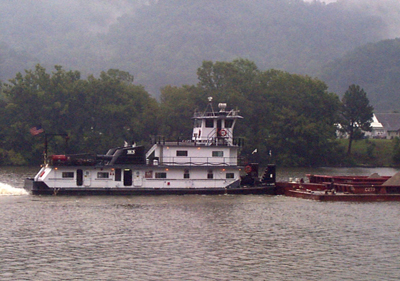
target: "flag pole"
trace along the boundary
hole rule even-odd
[[[64,136],[65,138],[66,149],[67,149],[68,139],[69,139],[68,134],[64,133],[60,134],[49,134],[45,133],[44,151],[44,164],[47,164],[48,147],[48,136],[52,137],[55,136]]]

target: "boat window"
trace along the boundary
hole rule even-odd
[[[178,150],[176,152],[176,156],[188,156],[188,151]]]
[[[200,128],[202,123],[202,121],[198,119],[197,118],[194,122],[194,127],[196,128]]]
[[[213,171],[212,170],[208,170],[207,177],[209,179],[213,179]]]
[[[212,151],[212,157],[223,157],[223,151]]]
[[[62,172],[62,178],[74,178],[74,172]]]
[[[233,122],[233,120],[225,120],[225,128],[232,128]]]
[[[234,173],[226,173],[226,178],[229,179],[234,178]]]
[[[214,120],[212,119],[208,119],[204,120],[206,121],[206,127],[209,128],[213,128],[214,126]]]
[[[167,178],[167,176],[166,172],[159,172],[157,173],[156,171],[155,176],[155,178]]]
[[[100,180],[100,178],[104,179],[105,178],[109,178],[109,173],[107,172],[98,172],[97,174],[97,178],[99,178]]]

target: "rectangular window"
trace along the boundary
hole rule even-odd
[[[206,120],[206,124],[205,124],[207,128],[213,128],[214,126],[214,120],[212,119],[206,119],[205,122]]]
[[[234,178],[234,173],[226,173],[226,177],[227,179],[231,179]]]
[[[74,178],[74,172],[62,172],[62,178]]]
[[[102,179],[110,178],[109,177],[109,173],[107,172],[98,172],[97,174],[97,178]]]
[[[223,157],[223,151],[212,151],[212,157]]]
[[[188,151],[185,151],[180,150],[176,151],[176,156],[188,156]]]
[[[209,179],[213,179],[213,171],[211,170],[209,170],[207,174],[207,178]]]
[[[200,128],[201,126],[202,121],[198,119],[197,118],[194,122],[194,127],[196,128]]]
[[[167,178],[167,174],[164,172],[156,172],[155,174],[155,178],[159,178],[164,179],[162,178]]]

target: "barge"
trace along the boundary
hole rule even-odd
[[[275,194],[275,165],[269,165],[260,177],[258,171],[258,164],[252,163],[241,163],[239,153],[243,143],[243,139],[234,137],[234,129],[237,121],[243,118],[238,111],[233,109],[228,111],[224,102],[218,105],[219,110],[214,111],[211,97],[205,112],[195,112],[194,119],[194,125],[191,138],[187,140],[168,141],[161,137],[153,137],[152,146],[147,152],[143,146],[138,146],[134,144],[113,148],[103,155],[78,154],[70,155],[53,155],[45,157],[46,161],[37,174],[33,177],[25,180],[24,188],[33,195],[125,195],[206,194]]]
[[[342,201],[365,202],[394,201],[400,201],[400,173],[392,177],[375,175],[367,176],[340,176],[318,175],[306,175],[309,181],[298,180],[286,182],[276,182],[277,193],[287,196],[322,201]]]

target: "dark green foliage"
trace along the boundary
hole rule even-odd
[[[43,134],[33,137],[29,133],[30,128],[40,124],[48,134],[66,133],[70,136],[69,151],[74,152],[89,152],[105,153],[110,146],[120,146],[126,141],[142,142],[148,139],[148,135],[156,132],[156,114],[158,106],[155,100],[151,98],[142,86],[132,85],[133,78],[129,73],[113,69],[101,73],[100,78],[90,77],[86,80],[82,80],[78,71],[64,71],[61,66],[55,66],[55,72],[49,75],[42,66],[37,65],[35,69],[26,71],[25,75],[19,73],[5,85],[4,90],[6,100],[0,104],[0,115],[4,115],[0,122],[1,136],[0,142],[3,156],[0,164],[25,164],[40,161],[43,150]],[[65,149],[64,139],[59,137],[53,137],[49,145],[49,153],[61,152]]]
[[[342,103],[340,109],[340,117],[339,122],[341,126],[342,131],[348,135],[349,142],[348,146],[347,155],[351,155],[351,145],[353,140],[361,139],[363,135],[362,131],[371,131],[371,124],[373,116],[373,107],[369,103],[366,92],[357,85],[349,85],[349,89],[345,93],[342,99]]]
[[[397,138],[393,139],[393,150],[392,159],[394,164],[399,165],[400,163],[400,139],[396,137]]]
[[[246,145],[242,154],[249,156],[256,147],[259,154],[252,155],[250,160],[260,162],[274,161],[279,164],[289,166],[308,166],[327,165],[333,163],[340,153],[335,140],[335,124],[339,102],[337,96],[326,91],[326,86],[323,82],[306,76],[294,75],[281,71],[274,70],[260,71],[254,63],[248,60],[238,59],[231,62],[215,62],[205,61],[198,70],[199,83],[196,87],[170,88],[165,88],[164,91],[168,91],[170,98],[172,89],[179,105],[205,105],[209,96],[213,96],[215,103],[227,102],[229,107],[239,108],[244,118],[236,130],[237,135],[246,136]],[[173,122],[168,127],[171,132],[179,133],[181,128],[179,122]],[[170,112],[174,106],[173,100],[168,98]],[[166,107],[165,92],[162,96],[162,107]],[[189,111],[185,114],[189,118]]]
[[[229,108],[239,108],[244,118],[235,129],[235,136],[245,137],[245,146],[241,154],[250,160],[265,164],[271,162],[286,166],[316,166],[337,164],[343,154],[337,143],[335,134],[339,105],[338,96],[328,92],[325,84],[317,79],[277,70],[260,71],[254,62],[244,59],[237,59],[231,62],[218,62],[204,61],[197,72],[199,80],[198,85],[168,86],[163,87],[159,105],[141,86],[133,85],[133,77],[128,72],[112,69],[101,73],[99,77],[90,76],[84,80],[78,71],[66,71],[60,66],[55,66],[55,71],[50,74],[39,64],[35,69],[26,71],[25,75],[19,73],[4,86],[5,99],[0,101],[0,146],[1,164],[31,164],[40,162],[43,149],[43,134],[34,137],[29,134],[29,128],[40,124],[49,133],[66,133],[70,136],[69,153],[90,152],[105,153],[109,147],[122,145],[126,141],[134,141],[146,144],[151,135],[163,135],[171,139],[182,138],[186,139],[190,137],[192,126],[191,118],[194,110],[203,110],[208,102],[207,97],[213,97],[215,106],[220,102],[227,102]],[[49,145],[49,154],[64,152],[64,139],[60,137],[53,137]],[[258,152],[252,156],[251,152],[257,148]]]

